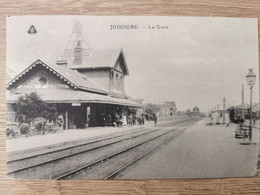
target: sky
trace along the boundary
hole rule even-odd
[[[198,106],[203,113],[216,108],[223,108],[222,97],[227,99],[226,105],[229,106],[241,104],[241,98],[242,84],[244,84],[245,98],[245,103],[249,103],[249,88],[246,84],[246,76],[249,68],[253,68],[254,72],[257,76],[257,82],[253,89],[253,102],[258,102],[259,93],[258,48],[257,19],[251,18],[196,17],[152,16],[26,16],[9,16],[7,20],[7,66],[18,73],[38,59],[52,63],[64,50],[70,38],[76,21],[81,23],[88,47],[94,50],[107,48],[118,49],[123,48],[130,75],[125,78],[125,90],[130,97],[144,99],[144,103],[162,103],[166,101],[176,101],[177,109],[183,111]],[[138,29],[111,29],[111,25],[136,25]],[[37,33],[33,35],[27,33],[31,25],[35,26]],[[157,25],[162,26],[167,26],[167,29],[157,29]],[[155,29],[151,29],[154,25]]]

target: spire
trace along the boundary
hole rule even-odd
[[[74,64],[77,65],[81,65],[82,61],[82,52],[81,41],[77,41],[77,45],[74,50]]]
[[[84,57],[89,55],[92,49],[89,42],[88,42],[85,34],[83,30],[82,24],[77,20],[75,23],[72,33],[64,51],[61,55],[60,58],[63,60],[67,60],[69,64],[70,67],[74,65],[81,65],[83,62],[84,64]]]

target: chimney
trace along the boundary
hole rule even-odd
[[[79,41],[77,41],[77,45],[74,50],[74,64],[77,65],[81,65],[82,63],[82,51],[81,42]]]

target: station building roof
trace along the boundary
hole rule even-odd
[[[95,103],[112,104],[129,106],[136,107],[142,107],[142,105],[136,102],[126,99],[130,97],[123,94],[121,95],[115,94],[111,94],[85,75],[81,73],[76,70],[70,69],[63,66],[54,64],[50,65],[38,59],[23,71],[10,81],[7,84],[7,89],[11,89],[15,84],[31,71],[37,67],[43,67],[47,70],[54,74],[67,83],[71,88],[70,90],[66,89],[37,89],[36,91],[45,102],[50,103]],[[22,94],[13,94],[7,93],[7,103],[15,103]],[[30,90],[27,91],[30,92]]]
[[[121,60],[123,67],[122,65],[124,75],[129,75],[129,71],[127,66],[123,49],[103,49],[101,50],[95,50],[91,51],[88,55],[82,55],[82,64],[78,65],[75,65],[73,61],[74,61],[74,55],[69,56],[64,58],[67,62],[68,63],[68,67],[72,69],[84,69],[88,70],[95,69],[99,69],[114,68],[118,60]]]
[[[7,89],[10,89],[15,83],[21,79],[27,74],[34,69],[39,66],[44,67],[53,74],[57,75],[60,79],[66,82],[67,84],[75,89],[79,89],[83,90],[96,92],[105,94],[109,93],[103,88],[91,79],[89,78],[85,75],[81,73],[76,70],[73,70],[60,65],[52,64],[48,63],[48,64],[43,62],[42,60],[38,59],[23,71],[10,81],[7,84]]]
[[[128,106],[137,107],[143,107],[138,103],[130,100],[111,97],[111,96],[88,92],[84,91],[74,90],[65,90],[59,89],[61,90],[56,90],[52,89],[54,90],[38,90],[37,93],[41,98],[41,99],[47,103],[94,103],[111,104]],[[14,103],[24,94],[7,94],[7,103]]]

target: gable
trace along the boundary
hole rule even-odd
[[[109,49],[107,50],[98,50],[92,51],[89,55],[84,57],[83,62],[81,65],[69,65],[69,68],[74,69],[81,71],[85,70],[86,71],[91,70],[110,69],[112,68],[121,72],[125,75],[129,75],[129,73],[128,69],[123,50],[118,51],[118,50]],[[119,63],[120,67],[116,67]]]
[[[10,89],[18,87],[20,85],[31,77],[37,72],[41,70],[44,70],[50,74],[54,75],[56,77],[62,81],[64,81],[67,85],[77,89],[77,85],[72,82],[65,77],[60,74],[59,71],[56,70],[52,67],[44,63],[40,60],[38,60],[36,61],[28,67],[22,72],[14,78],[8,83],[7,84],[7,89]]]
[[[19,89],[26,89],[31,88],[42,89],[46,88],[50,89],[57,88],[63,88],[68,89],[70,88],[65,82],[61,80],[56,76],[50,72],[41,68],[29,77],[21,80],[19,84],[16,88]]]
[[[123,66],[121,62],[118,60],[115,66],[115,70],[123,74],[123,70],[122,66]]]
[[[122,49],[119,54],[115,64],[114,66],[114,70],[115,70],[123,74],[124,75],[129,75],[129,73],[126,62],[124,55],[124,53]]]
[[[26,80],[27,80],[34,75],[38,71],[43,69],[45,72],[45,74],[52,75],[65,85],[62,85],[62,87],[69,86],[70,88],[79,89],[105,94],[107,94],[107,92],[100,86],[84,75],[75,70],[68,69],[68,68],[57,65],[53,65],[51,66],[44,63],[40,60],[37,60],[22,72],[13,79],[7,84],[7,89],[12,89],[17,87]],[[45,83],[44,79],[40,81]],[[39,81],[39,77],[37,81],[38,82]]]

